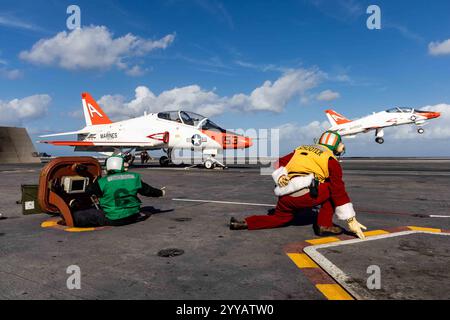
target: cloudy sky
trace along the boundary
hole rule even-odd
[[[432,7],[427,1],[376,1],[381,9],[381,30],[370,30],[366,27],[367,7],[375,2],[347,0],[226,1],[214,0],[120,1],[116,0],[78,1],[47,1],[1,0],[0,8],[0,125],[25,126],[36,141],[39,134],[75,130],[84,126],[81,110],[80,92],[89,91],[113,120],[120,120],[150,112],[183,108],[209,116],[217,123],[228,129],[253,128],[279,128],[281,132],[281,150],[285,153],[301,143],[309,143],[329,126],[323,110],[332,108],[350,118],[356,118],[396,106],[435,110],[443,113],[442,117],[426,126],[424,135],[418,136],[413,126],[386,129],[385,145],[375,144],[372,132],[347,141],[349,156],[450,156],[450,148],[446,148],[450,135],[450,2],[435,0]],[[81,9],[81,29],[71,31],[66,28],[67,7],[75,2]],[[38,150],[58,154],[68,154],[69,149],[38,145]]]

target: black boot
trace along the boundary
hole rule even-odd
[[[343,233],[343,229],[340,227],[336,225],[331,226],[333,227],[328,227],[316,225],[314,225],[314,230],[316,235],[323,237],[324,236],[339,235]]]
[[[232,217],[230,221],[230,230],[243,230],[248,229],[247,223],[244,221],[240,221]]]

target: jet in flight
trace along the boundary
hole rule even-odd
[[[424,133],[423,125],[425,125],[428,120],[440,117],[440,112],[425,111],[417,110],[410,108],[404,108],[396,107],[384,111],[378,112],[362,118],[354,120],[350,120],[333,110],[326,110],[325,112],[332,127],[329,130],[337,131],[340,135],[352,138],[357,134],[362,133],[366,133],[372,130],[375,130],[375,141],[381,145],[384,141],[384,128],[394,126],[409,124],[413,124],[417,126],[417,131],[420,135]]]
[[[77,135],[77,140],[73,141],[62,140],[44,141],[38,142],[60,146],[67,146],[74,147],[74,151],[110,153],[125,153],[124,150],[128,149],[127,153],[142,150],[152,150],[161,149],[167,154],[159,159],[161,166],[168,166],[171,162],[172,150],[177,149],[187,149],[202,152],[203,156],[203,164],[206,168],[210,169],[216,166],[225,166],[214,157],[225,149],[243,149],[251,147],[253,143],[251,138],[222,129],[208,118],[195,113],[181,110],[146,114],[140,117],[116,122],[112,122],[89,93],[82,93],[82,103],[86,124],[82,130],[40,136],[49,137],[69,135]]]

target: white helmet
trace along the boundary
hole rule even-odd
[[[124,158],[120,156],[112,156],[108,158],[106,162],[106,170],[109,171],[117,171],[121,172],[125,171],[124,160]]]

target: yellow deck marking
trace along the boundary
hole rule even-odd
[[[57,221],[53,220],[49,220],[51,221],[45,221],[41,223],[41,227],[44,228],[52,227],[57,225],[58,224]]]
[[[291,260],[295,263],[298,268],[318,268],[318,265],[310,258],[305,254],[303,253],[287,253],[287,254]]]
[[[311,244],[314,245],[324,244],[327,243],[340,241],[341,240],[335,237],[323,237],[325,238],[321,238],[315,239],[307,240],[305,241]]]
[[[70,232],[80,232],[95,231],[95,228],[80,228],[72,227],[74,228],[69,228],[65,229],[65,231]]]
[[[418,231],[424,231],[440,233],[441,231],[441,229],[434,228],[420,227],[413,226],[409,226],[407,227],[411,230]]]
[[[367,236],[373,236],[385,234],[386,234],[390,233],[384,230],[372,230],[370,231],[364,232],[364,235]]]
[[[336,284],[317,284],[316,287],[328,300],[354,300],[354,298],[345,291],[340,285]]]

